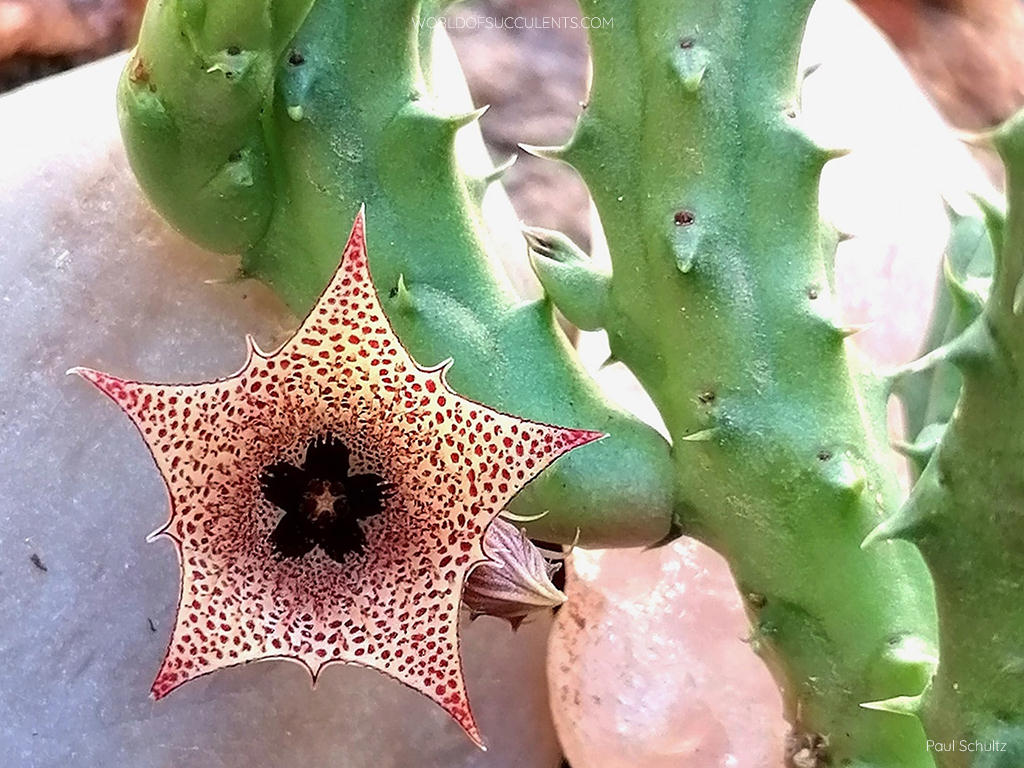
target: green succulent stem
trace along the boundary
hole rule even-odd
[[[479,116],[470,106],[461,113],[446,107],[439,83],[459,85],[461,72],[432,73],[434,34],[420,24],[421,4],[415,0],[386,3],[364,0],[262,2],[241,5],[194,0],[151,0],[138,46],[122,78],[119,94],[121,125],[132,168],[155,206],[178,230],[210,249],[241,254],[244,273],[265,280],[299,314],[309,309],[336,266],[345,236],[361,203],[366,203],[371,270],[391,323],[414,358],[426,365],[454,358],[449,381],[461,394],[518,415],[542,421],[605,431],[610,437],[562,459],[517,496],[511,510],[523,515],[550,512],[528,526],[531,534],[547,540],[609,546],[648,544],[663,539],[671,520],[672,472],[667,443],[653,430],[608,403],[582,369],[556,323],[550,301],[521,302],[492,254],[477,199],[484,181],[468,177],[455,147],[455,135]]]
[[[990,206],[983,206],[991,237],[994,260],[989,297],[970,325],[943,348],[943,356],[959,371],[959,398],[936,448],[905,506],[872,534],[871,541],[901,538],[917,544],[934,576],[940,627],[940,664],[931,686],[911,707],[921,714],[930,738],[956,748],[939,753],[942,768],[1009,768],[1024,765],[1024,468],[1024,220],[1024,115],[1023,111],[991,136],[1007,170],[1008,208],[1006,217]],[[963,292],[962,279],[950,282]]]
[[[613,267],[601,311],[613,356],[630,366],[655,401],[672,436],[676,484],[676,530],[700,537],[728,558],[753,624],[750,641],[776,675],[794,731],[787,752],[790,765],[910,768],[933,766],[919,721],[864,708],[864,701],[921,693],[934,667],[935,623],[933,590],[920,555],[901,541],[864,552],[860,541],[901,499],[890,461],[885,422],[886,388],[858,359],[834,317],[828,270],[837,237],[818,217],[818,184],[822,168],[839,153],[818,146],[799,128],[797,58],[811,0],[648,0],[582,0],[583,14],[614,19],[614,24],[590,29],[594,74],[590,100],[569,143],[546,153],[574,165],[590,187],[607,236]],[[578,278],[556,280],[567,261],[541,275],[552,297],[594,284]]]

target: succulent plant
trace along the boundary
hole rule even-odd
[[[425,367],[454,359],[446,376],[460,402],[593,436],[546,469],[524,463],[522,480],[539,475],[509,503],[534,537],[589,546],[655,545],[686,533],[725,555],[747,604],[753,646],[779,682],[792,730],[785,755],[792,767],[912,768],[1021,765],[1024,676],[1019,471],[1024,452],[1019,365],[1024,337],[1024,116],[992,134],[1009,172],[1009,217],[985,208],[994,248],[985,248],[976,220],[954,216],[954,236],[927,356],[893,378],[871,371],[847,340],[856,330],[837,322],[831,264],[840,235],[818,215],[820,173],[841,151],[817,146],[801,128],[797,55],[812,0],[582,0],[583,13],[616,21],[589,29],[595,75],[589,101],[568,143],[529,151],[574,165],[590,188],[610,246],[611,269],[601,268],[563,234],[533,227],[523,232],[544,299],[523,302],[508,285],[481,217],[480,196],[502,169],[471,176],[455,136],[471,128],[481,111],[449,107],[462,75],[434,59],[440,37],[418,21],[445,8],[445,2],[261,2],[254,8],[192,0],[153,0],[120,87],[121,124],[132,166],[155,206],[185,235],[214,250],[241,254],[241,274],[265,280],[298,313],[310,309],[334,272],[348,222],[364,202],[371,218],[370,288],[403,352]],[[351,456],[334,434],[307,430],[306,443],[252,465],[248,483],[282,511],[266,540],[299,563],[362,551],[375,528],[327,514],[344,492],[348,510],[383,504],[393,484],[366,461],[348,471],[324,469],[321,455]],[[492,563],[455,572],[444,599],[517,622],[533,609],[563,600],[526,536],[494,518],[512,495],[509,485],[475,516],[470,550],[481,561],[483,528],[493,540]],[[672,443],[611,405],[584,371],[554,320],[555,307],[582,330],[606,330],[613,357],[634,371],[662,415]],[[899,447],[917,461],[922,475],[905,505],[889,451],[885,407],[894,389],[903,397],[913,439]],[[930,749],[931,742],[962,738],[1002,740],[1017,750],[1006,763]],[[458,677],[452,692],[421,686],[477,737]],[[146,385],[89,375],[124,405]],[[464,450],[486,450],[450,423],[437,428]],[[334,499],[324,507],[294,501],[298,486]],[[483,463],[451,486],[452,497],[479,481]],[[524,460],[519,437],[507,437],[508,464]],[[365,352],[369,323],[350,343]],[[453,632],[451,609],[435,625]],[[136,402],[125,406],[145,428]]]
[[[947,269],[947,283],[959,308],[952,317],[947,341],[924,358],[924,364],[956,366],[961,386],[942,386],[942,371],[936,371],[932,407],[940,414],[948,413],[948,420],[906,505],[872,532],[866,544],[897,539],[912,541],[922,552],[935,580],[940,632],[940,663],[934,679],[922,695],[872,703],[873,708],[920,715],[931,739],[946,747],[936,752],[940,766],[1006,768],[1024,763],[1024,617],[1021,598],[1024,590],[1024,393],[1024,132],[1024,111],[987,137],[1004,162],[1007,171],[1008,205],[1006,216],[988,204],[982,203],[992,249],[980,248],[981,258],[974,271],[984,273],[991,257],[991,284],[970,280],[971,258]],[[949,408],[951,388],[960,390],[954,408]]]
[[[594,77],[589,103],[567,145],[538,152],[574,165],[591,189],[608,239],[613,270],[598,276],[584,260],[553,259],[535,248],[538,277],[569,320],[607,329],[613,355],[631,368],[657,404],[672,437],[677,483],[675,529],[702,539],[726,556],[746,600],[753,627],[751,641],[779,679],[793,731],[787,757],[793,765],[925,766],[931,764],[918,723],[862,709],[878,692],[919,693],[931,673],[935,642],[931,587],[918,553],[903,545],[862,552],[861,540],[899,500],[898,485],[888,464],[883,380],[866,369],[846,340],[851,333],[835,321],[828,267],[838,240],[817,213],[818,179],[824,164],[841,153],[816,146],[799,126],[797,58],[810,0],[780,0],[771,3],[609,2],[583,1],[584,13],[615,15],[616,28],[590,30]]]

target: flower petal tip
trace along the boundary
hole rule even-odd
[[[73,375],[77,376],[98,386],[97,382],[102,378],[106,378],[106,375],[88,367],[80,366],[74,366],[66,371],[65,375],[69,376]]]
[[[92,384],[98,389],[124,407],[126,402],[132,400],[133,391],[137,385],[133,382],[99,371],[85,367],[77,366],[68,370],[66,375],[76,375]]]
[[[592,443],[601,441],[609,437],[609,435],[599,431],[573,429],[566,430],[569,434],[566,440],[569,449],[580,447]]]
[[[467,700],[455,710],[444,707],[449,715],[462,729],[467,736],[481,752],[487,752],[488,750],[471,710],[470,709]]]

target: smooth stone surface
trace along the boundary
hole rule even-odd
[[[549,661],[553,708],[560,737],[573,768],[767,768],[780,765],[786,727],[779,715],[781,705],[777,688],[758,658],[743,643],[749,629],[727,566],[712,551],[686,537],[658,550],[577,551],[572,557],[573,572],[568,585],[569,602],[557,614]]]
[[[122,61],[114,58],[0,98],[0,323],[6,342],[0,349],[0,732],[0,763],[18,767],[257,768],[268,766],[408,768],[552,768],[559,762],[545,694],[543,655],[547,623],[533,623],[514,635],[500,620],[482,619],[463,630],[468,691],[491,751],[480,753],[436,705],[374,672],[354,667],[331,667],[314,692],[302,668],[283,662],[265,662],[221,672],[193,682],[159,703],[147,693],[169,637],[179,585],[175,553],[167,541],[147,544],[144,538],[167,518],[166,494],[141,439],[116,407],[79,379],[63,375],[77,363],[150,380],[192,381],[229,374],[244,361],[244,333],[251,332],[268,349],[296,322],[266,289],[254,282],[207,285],[206,280],[231,278],[236,260],[201,252],[170,231],[142,200],[124,159],[114,117],[113,88]]]
[[[779,695],[769,674],[744,641],[749,629],[727,565],[714,552],[691,540],[682,539],[660,550],[576,551],[571,559],[567,606],[558,614],[550,645],[549,674],[556,727],[572,768],[781,768],[785,732]],[[839,297],[836,313],[845,324],[871,324],[854,342],[880,367],[893,365],[915,358],[925,331],[948,226],[942,198],[968,209],[967,190],[991,194],[984,172],[950,132],[881,35],[850,4],[824,0],[814,10],[804,48],[804,65],[822,64],[805,82],[801,121],[824,146],[848,147],[853,153],[828,165],[822,180],[822,214],[855,238],[841,245],[836,259]],[[598,368],[608,355],[604,334],[582,334],[581,349],[589,369],[619,402],[653,425],[663,427],[655,407],[623,365]]]

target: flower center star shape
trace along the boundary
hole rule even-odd
[[[381,671],[431,698],[453,717],[478,745],[483,745],[467,699],[459,653],[458,622],[463,584],[473,568],[488,559],[482,542],[487,527],[524,485],[565,452],[603,437],[598,432],[542,424],[503,414],[455,394],[444,379],[449,363],[427,369],[414,362],[391,329],[368,272],[363,211],[359,212],[334,278],[292,338],[273,354],[262,353],[249,339],[249,357],[239,372],[228,378],[196,385],[168,385],[138,382],[83,368],[72,369],[112,398],[135,423],[167,484],[170,518],[156,533],[170,538],[180,551],[181,587],[175,627],[151,692],[157,700],[187,681],[218,669],[269,658],[285,658],[304,664],[314,680],[329,663],[355,663]]]
[[[334,561],[341,563],[349,552],[363,552],[366,540],[359,522],[383,512],[383,496],[389,486],[380,476],[372,473],[349,476],[350,452],[340,440],[330,434],[321,439],[314,439],[307,448],[302,468],[282,461],[267,467],[259,477],[264,498],[285,512],[270,537],[275,553],[283,557],[302,557],[318,545]]]

